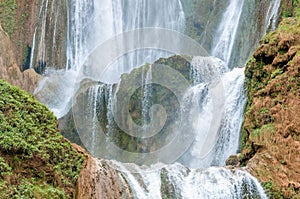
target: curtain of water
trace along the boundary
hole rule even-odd
[[[190,110],[187,120],[191,127],[185,131],[195,134],[195,142],[179,161],[186,166],[177,163],[167,166],[163,169],[148,171],[136,165],[127,166],[117,162],[109,162],[122,171],[137,198],[156,198],[163,197],[168,192],[162,187],[171,187],[175,197],[192,198],[208,198],[212,196],[216,198],[242,198],[250,195],[257,198],[266,198],[260,185],[251,175],[241,171],[232,171],[222,168],[207,168],[213,165],[222,166],[229,155],[235,153],[238,147],[239,131],[241,125],[245,98],[242,91],[244,80],[243,69],[237,69],[230,70],[228,66],[234,49],[236,37],[239,30],[239,24],[245,1],[231,0],[223,14],[223,18],[215,35],[213,41],[212,57],[194,57],[191,63],[192,71],[191,75],[194,86],[185,93],[187,106]],[[123,1],[119,0],[87,1],[70,0],[69,5],[67,60],[66,70],[61,74],[56,74],[43,80],[36,93],[46,97],[45,101],[58,117],[65,115],[71,107],[70,102],[78,86],[77,82],[82,80],[86,71],[83,67],[86,58],[93,49],[115,35],[138,28],[151,27],[167,28],[183,32],[185,27],[185,15],[180,0],[139,0]],[[106,76],[113,81],[118,80],[122,73],[131,71],[133,68],[171,54],[155,50],[142,50],[124,56],[115,62],[108,70]],[[112,108],[113,86],[109,90],[109,95],[99,85],[90,90],[87,98],[90,105],[93,120],[97,119],[97,99],[104,95],[108,98],[107,114],[108,124],[108,133],[111,117]],[[277,11],[280,4],[276,1],[269,9],[265,27],[275,24]],[[151,86],[144,86],[143,114],[145,118],[148,111],[149,100],[151,96]],[[224,101],[223,109],[216,119],[212,113],[216,109],[214,100]],[[44,93],[50,91],[44,88],[52,89],[53,81],[59,89],[55,89],[55,95],[60,96],[58,100]],[[224,94],[219,96],[213,84],[222,82]],[[143,81],[147,84],[151,82],[151,67]],[[208,147],[205,141],[207,137],[215,141]],[[97,135],[92,135],[91,144],[96,142]],[[213,129],[218,133],[211,136],[209,129]],[[140,174],[133,176],[131,169]],[[200,167],[209,169],[203,170],[197,170]],[[59,78],[64,79],[63,86]],[[91,120],[92,129],[95,125]],[[194,192],[191,194],[191,186]]]

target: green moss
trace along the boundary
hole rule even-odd
[[[256,138],[260,136],[263,137],[267,138],[272,137],[272,134],[273,136],[275,132],[275,128],[273,124],[271,123],[272,124],[267,124],[262,126],[262,127],[255,129],[253,129],[255,130],[251,133],[250,138],[253,142],[255,139]]]
[[[3,176],[10,175],[11,175],[12,168],[9,166],[5,159],[0,156],[0,176],[5,177]]]
[[[293,11],[293,16],[298,18],[300,15],[300,1],[298,0],[293,0],[293,8],[294,6]]]
[[[271,77],[272,79],[279,75],[281,75],[283,72],[283,70],[279,68],[279,69],[274,70],[271,75]]]
[[[269,111],[266,107],[262,107],[264,108],[261,108],[259,112],[262,113],[269,113]]]
[[[16,15],[17,5],[15,0],[2,0],[0,3],[0,23],[3,27],[4,31],[8,33],[10,35],[14,33],[16,29]]]
[[[247,133],[244,129],[241,130],[240,143],[240,148],[241,150],[244,149],[248,140],[249,136]]]
[[[0,157],[0,164],[5,168],[1,173],[0,181],[5,184],[4,176],[3,172],[11,172],[14,178],[26,177],[22,183],[28,184],[32,190],[37,190],[38,185],[28,179],[33,178],[40,182],[37,184],[43,184],[44,188],[39,188],[42,190],[49,188],[51,193],[60,193],[64,189],[74,188],[79,174],[84,157],[73,149],[70,143],[59,133],[57,120],[53,114],[48,108],[37,101],[29,94],[0,80],[0,153],[2,160]],[[9,186],[15,187],[11,194],[14,196],[22,195],[21,186],[19,182],[10,184]],[[65,197],[71,197],[68,192]]]
[[[21,183],[17,186],[12,186],[8,184],[8,183],[4,181],[0,181],[0,190],[1,194],[0,197],[1,199],[12,198],[20,199],[23,198],[33,198],[54,199],[63,199],[67,198],[66,194],[65,194],[64,190],[56,188],[50,185],[43,182],[39,182],[34,179],[20,179]]]
[[[282,192],[280,192],[282,191],[278,189],[277,185],[276,185],[272,182],[268,181],[268,182],[263,183],[263,186],[267,194],[270,198],[283,199],[284,197]]]

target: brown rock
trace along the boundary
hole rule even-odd
[[[229,166],[229,165],[232,166],[240,166],[240,164],[241,154],[234,154],[236,155],[231,155],[226,161],[226,165]]]
[[[15,86],[19,86],[22,89],[30,93],[33,93],[34,89],[36,88],[37,84],[40,79],[40,75],[37,74],[33,69],[29,69],[25,71],[22,73],[16,63],[15,56],[15,55],[12,49],[12,44],[8,36],[3,30],[0,24],[0,47],[1,45],[0,52],[0,78],[5,80],[11,84]]]
[[[254,54],[255,60],[250,62],[247,67],[249,85],[248,83],[248,106],[243,127],[243,132],[247,132],[248,140],[242,152],[242,164],[246,163],[250,173],[256,177],[263,183],[267,183],[272,184],[271,188],[274,193],[273,198],[300,198],[300,111],[300,74],[299,76],[300,68],[300,22],[292,19],[284,19],[281,25],[284,26],[267,36],[268,42],[264,41]]]
[[[9,37],[12,41],[12,48],[15,55],[16,65],[19,67],[21,67],[27,57],[29,48],[32,48],[32,40],[38,16],[41,1],[39,0],[15,0],[14,3],[15,3],[17,7],[15,15],[11,15],[11,16],[15,22],[14,27],[14,31],[10,33]],[[0,14],[2,10],[0,6]]]
[[[77,183],[76,199],[99,199],[128,198],[132,198],[132,194],[128,185],[125,179],[120,172],[117,171],[112,168],[103,160],[98,160],[92,157],[79,146],[73,143],[73,147],[78,151],[86,156],[86,159],[83,165],[83,169],[81,171]]]

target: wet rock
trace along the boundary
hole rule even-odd
[[[5,80],[11,84],[15,86],[17,86],[26,91],[32,93],[36,87],[38,82],[40,79],[40,75],[37,74],[33,69],[29,69],[23,72],[21,72],[20,68],[17,66],[15,56],[13,49],[12,44],[8,36],[3,30],[0,24],[0,47],[1,45],[0,54],[0,78]]]
[[[241,154],[234,154],[236,155],[231,155],[226,161],[226,165],[229,166],[240,166],[241,156]]]
[[[78,151],[86,156],[86,159],[84,163],[77,182],[77,188],[76,199],[88,199],[90,198],[95,199],[122,198],[132,198],[132,193],[129,186],[127,182],[120,172],[112,168],[104,161],[98,160],[90,156],[84,149],[77,145],[73,143],[73,147]]]

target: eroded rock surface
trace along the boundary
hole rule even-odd
[[[81,199],[99,199],[122,198],[132,198],[132,194],[130,188],[122,174],[116,170],[112,168],[103,160],[98,160],[92,157],[88,154],[82,148],[77,145],[73,144],[73,147],[78,151],[84,154],[86,158],[79,176],[77,184],[77,191],[76,198]]]
[[[277,30],[269,34],[265,37],[249,62],[246,70],[246,74],[248,90],[248,100],[244,124],[242,130],[242,135],[244,143],[244,147],[242,153],[242,163],[247,165],[249,171],[263,183],[266,189],[270,190],[272,198],[300,198],[300,103],[300,22],[299,18],[286,18],[281,23]]]
[[[15,86],[17,86],[26,91],[32,93],[36,87],[38,82],[40,79],[40,75],[37,74],[33,69],[29,69],[23,72],[22,73],[16,62],[15,56],[12,43],[9,38],[9,36],[5,33],[0,24],[0,47],[1,45],[0,52],[0,79],[3,79]]]

